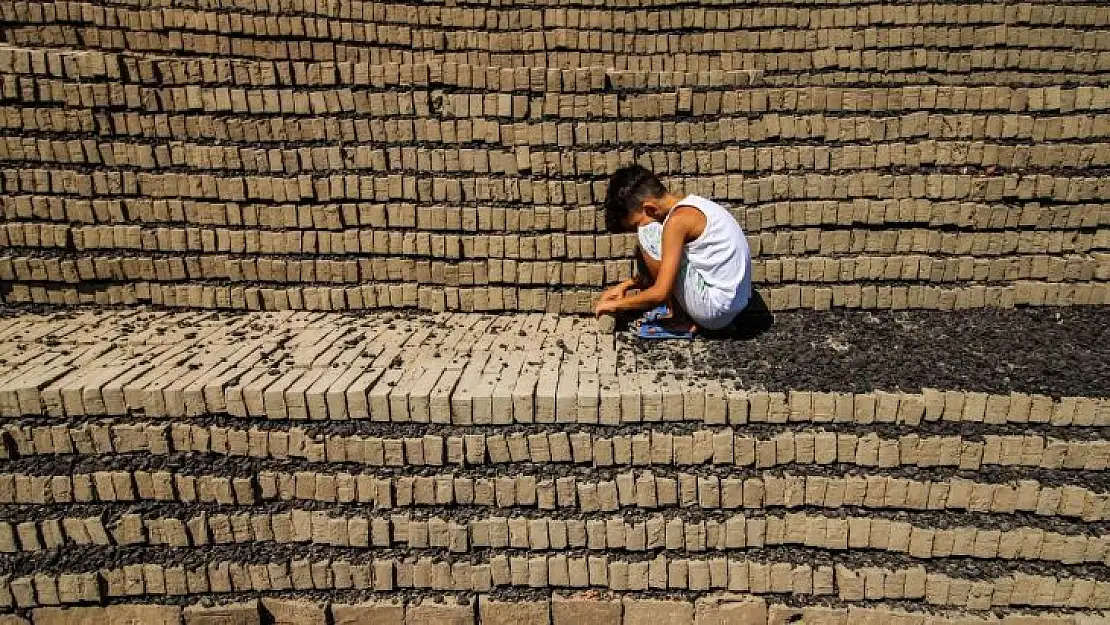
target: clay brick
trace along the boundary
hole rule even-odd
[[[547,625],[550,621],[550,611],[548,602],[524,601],[494,601],[483,595],[479,600],[479,622],[484,623],[510,625]]]
[[[260,605],[258,601],[209,606],[198,604],[187,606],[183,611],[185,625],[260,625],[262,621],[260,610]]]
[[[150,623],[154,625],[176,625],[181,622],[182,612],[181,608],[176,606],[144,605],[133,604],[104,607],[54,608],[40,608],[33,610],[32,620],[36,623],[43,623],[49,625],[58,625],[106,623],[114,624],[135,623]]]
[[[426,601],[420,603],[407,606],[405,624],[410,625],[436,625],[441,623],[449,625],[472,625],[476,623],[474,606],[451,602],[438,604]]]
[[[694,621],[694,605],[688,602],[645,599],[638,599],[627,597],[623,599],[623,624],[628,625],[647,625],[661,619],[667,622],[682,625],[692,625]]]
[[[377,602],[373,603],[347,604],[331,604],[330,609],[332,621],[335,625],[402,625],[404,621],[404,606],[398,603]]]
[[[274,623],[286,624],[301,623],[321,625],[325,623],[325,606],[307,601],[278,599],[274,598],[263,598],[261,607]]]
[[[735,623],[766,623],[768,616],[767,604],[762,598],[742,595],[717,595],[696,600],[695,617],[696,623],[710,625],[729,625]]]

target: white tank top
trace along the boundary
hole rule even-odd
[[[688,195],[674,206],[691,206],[702,212],[706,220],[704,231],[698,238],[685,244],[685,257],[689,267],[697,270],[706,286],[706,299],[721,312],[737,313],[746,307],[751,294],[751,264],[749,246],[740,225],[728,211],[712,200],[695,195]]]

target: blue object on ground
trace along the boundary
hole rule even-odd
[[[667,314],[668,308],[666,304],[662,304],[648,311],[644,316],[644,320],[648,322],[652,322],[657,320]]]
[[[656,320],[650,321],[645,320],[640,326],[638,333],[639,338],[646,339],[692,339],[694,336],[694,332],[687,330],[673,330],[668,328]]]

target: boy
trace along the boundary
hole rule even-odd
[[[696,195],[679,196],[669,192],[651,171],[638,164],[619,169],[610,179],[605,206],[606,227],[611,233],[637,231],[642,264],[639,275],[605,291],[595,309],[597,314],[644,310],[664,305],[670,313],[649,314],[640,332],[644,337],[692,336],[700,327],[713,330],[727,327],[747,305],[751,294],[750,255],[745,235],[732,215],[717,203]],[[626,294],[633,287],[641,290],[635,295]]]

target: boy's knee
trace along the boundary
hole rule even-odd
[[[659,266],[659,259],[654,257],[644,248],[640,247],[639,252],[635,258],[637,274],[654,280]]]
[[[661,242],[662,238],[663,225],[657,221],[640,228],[637,233],[640,252],[647,259],[656,262],[661,261],[662,246]]]

